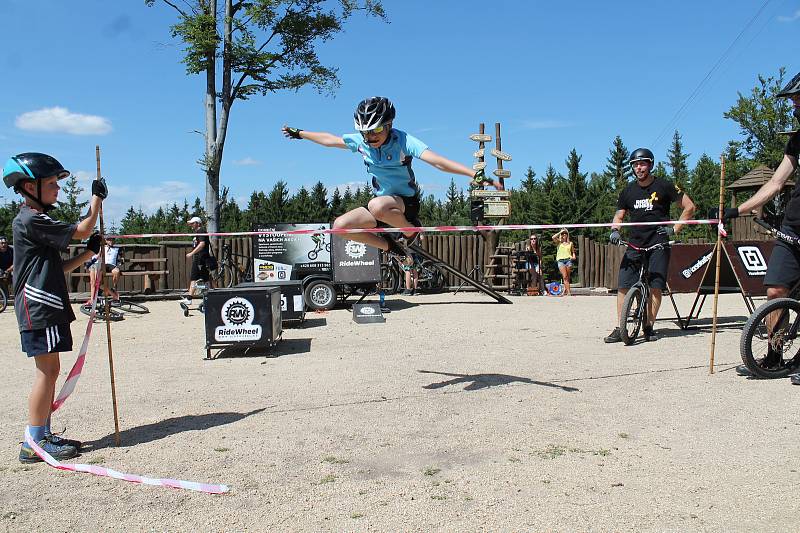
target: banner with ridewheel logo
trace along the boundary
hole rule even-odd
[[[250,283],[245,286],[209,290],[204,298],[205,311],[206,355],[210,359],[210,348],[238,345],[251,346],[271,346],[277,342],[282,333],[281,288],[271,287],[261,283]]]
[[[288,235],[284,234],[261,234],[252,236],[252,243],[254,263],[254,282],[270,282],[302,279],[310,274],[327,273],[331,271],[331,234],[317,233]],[[330,224],[326,223],[294,224],[284,223],[268,225],[259,225],[253,228],[254,232],[309,230],[330,230]]]
[[[225,342],[257,341],[261,339],[262,333],[262,327],[257,324],[253,324],[254,316],[254,310],[253,306],[246,298],[236,297],[230,299],[223,304],[221,314],[223,325],[215,328],[214,338],[218,341]]]
[[[333,242],[332,260],[333,268],[333,279],[334,283],[358,284],[370,284],[377,283],[381,280],[380,263],[380,250],[376,248],[348,238],[344,236],[334,235]]]

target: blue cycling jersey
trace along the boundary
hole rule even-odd
[[[388,141],[378,148],[371,148],[365,141],[360,133],[342,135],[344,142],[351,151],[360,153],[371,177],[372,186],[375,190],[376,195],[396,195],[410,197],[417,195],[419,191],[411,165],[413,157],[419,158],[428,146],[418,139],[400,130],[392,129]]]

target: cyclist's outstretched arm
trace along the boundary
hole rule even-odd
[[[473,179],[475,171],[457,162],[448,159],[436,153],[429,149],[427,149],[421,154],[420,159],[433,166],[441,171],[449,173],[463,175]]]
[[[283,135],[291,139],[302,139],[309,140],[317,144],[327,147],[340,148],[349,150],[342,137],[326,132],[312,132],[289,127],[284,125],[282,128]]]
[[[777,195],[783,188],[787,179],[794,173],[798,166],[798,159],[790,155],[785,154],[781,163],[770,180],[763,185],[751,198],[741,204],[738,208],[740,214],[745,214],[762,206]]]
[[[683,210],[678,220],[689,220],[693,218],[696,208],[694,203],[689,196],[690,195],[684,193],[680,198],[679,205]],[[683,229],[684,225],[682,224],[674,224],[674,230],[675,234],[679,233]]]

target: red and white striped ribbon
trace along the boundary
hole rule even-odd
[[[542,230],[568,228],[577,229],[598,228],[616,226],[622,227],[637,226],[690,225],[715,225],[719,223],[719,219],[700,219],[696,220],[680,220],[649,222],[625,222],[616,224],[608,223],[554,224],[515,224],[493,225],[408,227],[396,228],[390,227],[368,228],[343,228],[278,230],[235,232],[177,233],[159,233],[116,235],[107,235],[108,238],[122,239],[145,238],[190,237],[205,235],[209,236],[226,237],[264,235],[298,235],[321,234],[389,233],[433,233],[511,230]]]
[[[35,452],[41,458],[50,466],[60,470],[87,473],[98,476],[122,480],[134,483],[190,490],[212,494],[220,494],[228,492],[229,488],[222,484],[211,484],[172,479],[160,479],[119,472],[115,470],[88,464],[69,464],[61,463],[50,455],[33,440],[29,430],[26,426],[25,437],[26,442]]]

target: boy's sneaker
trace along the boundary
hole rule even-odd
[[[607,343],[611,343],[622,342],[621,333],[620,334],[620,330],[617,326],[607,337],[604,338],[604,342]]]
[[[790,377],[790,382],[795,385],[800,385],[800,373],[795,373],[797,374],[792,374]]]
[[[49,434],[45,436],[50,442],[56,445],[65,445],[74,447],[76,450],[80,450],[82,446],[82,442],[76,440],[64,438],[58,435],[54,434]]]
[[[414,291],[411,289],[405,289],[401,294],[404,296],[410,296],[414,295]]]
[[[47,437],[37,443],[40,447],[55,459],[60,461],[75,458],[78,454],[78,450],[73,446],[64,444],[60,445],[54,443]],[[27,464],[41,462],[43,461],[26,442],[23,442],[19,453],[19,462]]]
[[[388,253],[396,255],[400,257],[407,257],[408,253],[407,249],[398,242],[393,235],[387,233],[382,236],[387,241],[389,248],[387,251]]]
[[[659,340],[660,337],[655,333],[652,327],[644,327],[643,330],[644,342],[653,342]]]
[[[192,301],[188,297],[184,297],[180,299],[179,302],[180,303],[187,306],[191,305]]]

